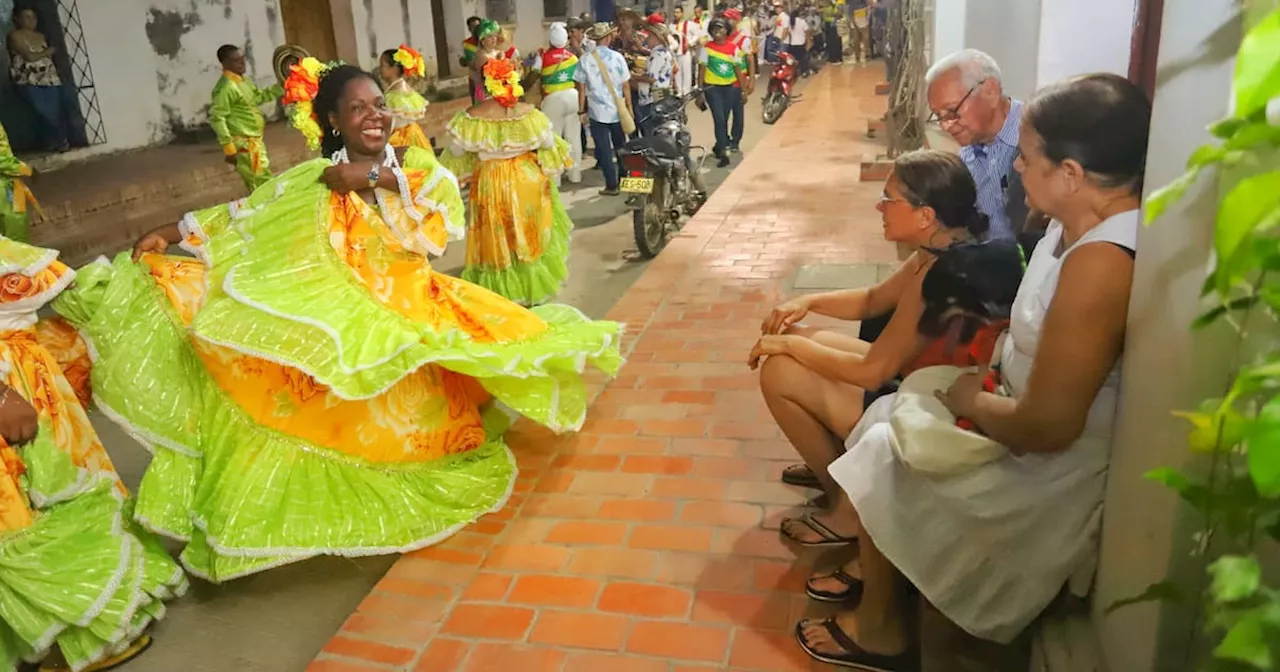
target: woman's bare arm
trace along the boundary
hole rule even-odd
[[[828,378],[870,390],[878,389],[899,375],[923,349],[928,340],[919,335],[917,327],[923,307],[918,295],[903,297],[884,331],[870,346],[865,355],[832,348],[805,337],[787,337],[787,353],[800,363]]]
[[[915,284],[913,280],[919,272],[924,261],[922,253],[916,252],[904,262],[898,268],[889,278],[871,287],[829,292],[806,296],[810,312],[839,319],[852,321],[861,320],[884,315],[895,309],[902,299],[904,291]]]
[[[982,431],[1017,454],[1062,452],[1070,447],[1083,432],[1091,405],[1122,352],[1134,261],[1123,249],[1108,243],[1090,243],[1073,252],[1063,264],[1057,290],[1043,324],[1041,338],[1025,392],[1015,400],[987,393],[978,394],[971,417]]]

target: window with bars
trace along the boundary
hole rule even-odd
[[[485,17],[501,24],[508,24],[515,23],[516,19],[515,3],[514,0],[485,0]]]
[[[107,140],[100,106],[94,83],[93,73],[76,0],[57,0],[58,13],[62,26],[66,55],[70,62],[73,82],[79,102],[79,109],[84,122],[84,130],[89,144],[104,144]]]
[[[566,18],[570,15],[569,0],[543,0],[544,13],[544,18],[549,19],[561,19]]]

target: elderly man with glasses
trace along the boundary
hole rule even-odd
[[[930,122],[936,122],[961,145],[960,155],[977,184],[979,210],[990,218],[990,238],[1018,238],[1022,242],[1028,211],[1020,178],[1013,165],[1018,153],[1018,142],[1023,103],[1004,94],[999,67],[989,55],[978,50],[966,49],[944,57],[930,68],[926,75],[927,99],[931,111]]]

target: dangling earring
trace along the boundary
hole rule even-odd
[[[335,137],[339,137],[340,133],[338,129],[334,128],[332,130],[332,135]]]

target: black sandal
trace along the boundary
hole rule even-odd
[[[781,479],[783,483],[795,486],[813,488],[821,488],[818,478],[810,468],[805,464],[797,464],[786,467],[782,472]]]
[[[845,603],[848,608],[856,607],[861,599],[864,587],[863,581],[859,578],[849,575],[840,567],[830,574],[825,576],[811,577],[806,581],[806,595],[816,601],[826,603]],[[829,579],[833,579],[847,587],[845,590],[839,592],[825,591],[813,587],[813,580],[818,579]]]
[[[914,669],[913,658],[909,651],[894,655],[875,654],[862,649],[840,628],[833,616],[821,621],[834,643],[841,647],[843,653],[835,654],[824,653],[814,650],[804,639],[804,628],[810,621],[803,619],[796,625],[795,636],[802,649],[811,657],[821,662],[841,667],[872,672],[909,672]]]
[[[779,531],[789,539],[802,546],[809,547],[825,547],[844,546],[859,542],[857,536],[845,537],[836,533],[824,524],[813,518],[813,513],[806,513],[798,517],[783,520]],[[788,531],[788,523],[800,523],[819,535],[820,539],[816,541],[806,541],[798,538]]]

